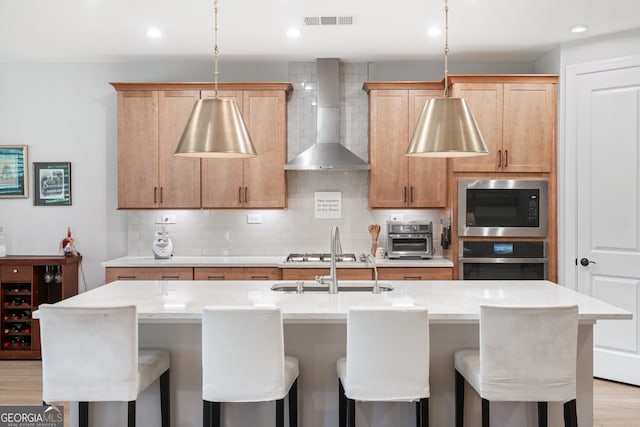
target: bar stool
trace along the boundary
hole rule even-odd
[[[353,307],[348,312],[346,357],[337,360],[337,372],[339,379],[339,427],[355,427],[355,401],[368,401],[415,402],[416,412],[416,426],[427,427],[429,423],[428,401],[430,396],[429,377],[429,327],[428,310],[423,307]]]
[[[564,402],[565,427],[577,427],[576,388],[576,375],[578,312],[578,306],[534,307],[514,307],[480,306],[480,348],[473,350],[461,350],[454,353],[456,410],[456,427],[463,427],[464,403],[464,387],[465,379],[482,398],[482,427],[489,427],[489,401],[499,401],[538,402],[539,427],[547,426],[547,402],[552,401]]]
[[[43,385],[43,401],[49,403],[65,401],[79,401],[79,426],[88,427],[88,402],[109,401],[128,402],[128,427],[135,427],[136,400],[139,394],[158,379],[160,379],[161,411],[162,427],[170,427],[170,356],[168,351],[138,349],[138,320],[135,306],[89,308],[69,307],[44,304],[39,306]]]
[[[296,358],[284,355],[283,323],[280,309],[276,307],[236,306],[212,306],[204,308],[202,318],[203,415],[203,425],[220,427],[221,423],[221,402],[245,402],[276,401],[276,427],[284,427],[284,398],[289,395],[289,427],[297,427],[297,378],[299,374],[299,364]]]

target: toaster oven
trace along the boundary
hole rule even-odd
[[[391,259],[408,258],[432,258],[434,255],[433,240],[433,226],[432,222],[420,221],[387,221],[387,257]]]

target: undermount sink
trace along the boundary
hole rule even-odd
[[[328,285],[322,285],[315,282],[306,282],[302,281],[298,282],[294,281],[288,281],[286,282],[277,282],[272,285],[271,290],[281,292],[290,292],[295,293],[299,292],[299,288],[302,293],[307,292],[328,292]],[[374,285],[373,281],[338,281],[338,292],[373,292]],[[378,282],[379,287],[381,292],[388,292],[393,290],[393,286],[387,282]]]

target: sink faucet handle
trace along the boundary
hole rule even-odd
[[[324,285],[326,283],[324,282],[327,277],[327,276],[322,275],[317,275],[319,276],[315,276],[315,281],[319,283]]]

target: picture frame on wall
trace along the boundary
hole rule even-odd
[[[0,145],[0,198],[28,198],[28,151],[26,145]]]
[[[34,182],[34,205],[39,206],[64,205],[71,205],[72,201],[71,194],[71,162],[33,162],[34,172],[33,178]]]

